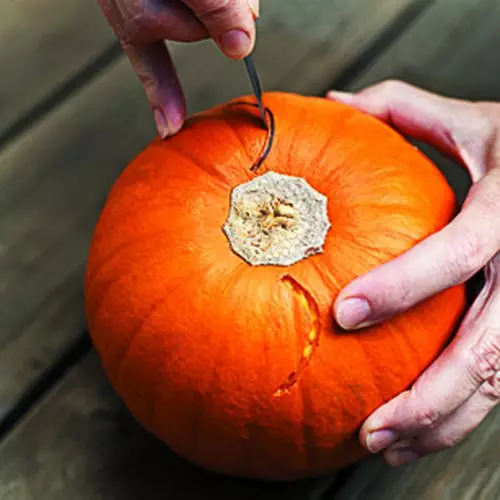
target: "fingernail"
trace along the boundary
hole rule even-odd
[[[243,31],[238,29],[234,29],[220,36],[220,45],[225,54],[231,57],[237,58],[242,57],[246,55],[250,47],[250,39],[247,33]]]
[[[346,329],[355,328],[361,325],[361,323],[367,320],[371,314],[371,308],[369,304],[365,299],[359,298],[348,298],[341,301],[337,307],[336,315],[337,321],[342,328]]]
[[[383,429],[384,430],[375,431],[368,434],[366,440],[368,450],[372,453],[378,453],[382,450],[387,448],[396,443],[398,437],[394,431]]]
[[[167,104],[162,108],[154,108],[154,116],[158,131],[162,139],[177,133],[181,129],[184,122],[184,113],[180,106],[173,100]]]
[[[327,98],[334,100],[337,100],[345,103],[349,103],[353,98],[353,94],[348,92],[340,91],[332,91],[334,90],[327,92]]]
[[[162,139],[165,139],[170,133],[169,127],[163,111],[159,109],[154,109],[154,117],[157,128],[159,134]]]
[[[419,454],[412,450],[408,449],[400,449],[392,451],[388,451],[385,455],[385,459],[388,464],[392,466],[399,466],[407,464],[418,459],[419,458]]]
[[[254,17],[255,18],[259,18],[259,4],[260,4],[259,0],[248,0],[249,6],[251,10]]]

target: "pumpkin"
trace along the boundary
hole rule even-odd
[[[320,475],[358,461],[365,455],[357,436],[360,425],[375,409],[407,388],[446,346],[463,311],[465,302],[464,286],[453,287],[376,326],[353,332],[343,331],[333,320],[332,305],[338,292],[352,280],[404,252],[448,223],[456,211],[454,194],[439,170],[430,160],[389,126],[348,106],[318,98],[278,92],[264,94],[269,130],[259,125],[258,112],[250,96],[237,99],[191,117],[181,132],[166,140],[155,139],[131,161],[112,187],[95,229],[89,253],[85,292],[89,332],[109,380],[137,420],[179,455],[200,466],[224,474],[271,480],[289,480]]]

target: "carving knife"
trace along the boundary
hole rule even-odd
[[[249,80],[254,94],[256,98],[260,113],[261,120],[266,131],[268,127],[264,107],[262,101],[262,90],[257,71],[251,55],[250,55],[246,57],[245,56],[244,61]]]

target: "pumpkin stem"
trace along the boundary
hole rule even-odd
[[[232,250],[251,265],[273,265],[288,266],[308,257],[322,252],[325,239],[330,226],[327,211],[327,198],[312,188],[303,178],[268,172],[234,188],[231,195],[230,213],[223,229],[230,243]]]
[[[272,396],[279,397],[290,392],[292,388],[298,381],[303,371],[307,368],[314,353],[319,344],[320,328],[320,316],[319,309],[316,302],[310,293],[293,278],[289,275],[284,275],[280,281],[290,288],[300,304],[302,304],[311,320],[312,324],[308,334],[306,343],[304,347],[296,369],[290,373],[286,379],[275,392]]]

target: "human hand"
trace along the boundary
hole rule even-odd
[[[465,317],[454,340],[441,355],[418,379],[412,387],[377,409],[363,424],[360,434],[360,443],[373,453],[382,452],[387,464],[400,465],[423,456],[458,444],[477,426],[500,401],[500,103],[474,103],[441,97],[402,83],[390,81],[374,86],[355,94],[329,92],[328,98],[346,103],[387,122],[402,133],[433,145],[468,169],[473,183],[461,212],[451,223],[404,254],[353,281],[341,291],[334,304],[334,313],[339,324],[349,330],[373,324],[399,313],[442,290],[466,281],[484,267],[486,283]]]
[[[212,37],[224,54],[235,59],[243,58],[251,52],[255,42],[255,20],[258,16],[259,0],[96,0],[118,38],[142,84],[149,102],[152,107],[159,134],[163,138],[176,133],[183,125],[186,113],[185,98],[171,57],[163,40],[191,42]]]

